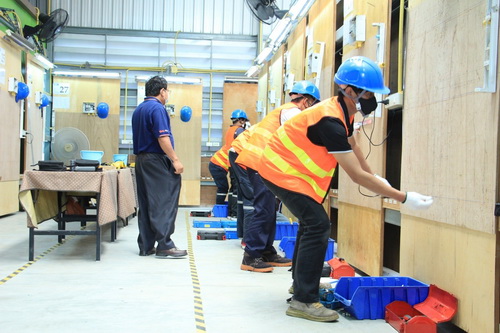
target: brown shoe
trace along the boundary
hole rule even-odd
[[[185,250],[181,250],[174,247],[175,248],[173,248],[166,250],[157,250],[156,253],[156,258],[164,259],[165,258],[179,258],[184,257],[187,255],[187,251]]]

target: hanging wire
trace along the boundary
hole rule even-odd
[[[373,124],[372,128],[369,135],[365,129],[364,125],[364,121],[361,122],[361,128],[363,133],[367,139],[369,143],[369,150],[366,156],[365,155],[365,160],[367,160],[370,155],[372,151],[372,147],[375,146],[380,146],[386,142],[392,131],[392,125],[391,128],[383,140],[379,143],[374,143],[372,140],[373,135],[376,123],[376,115],[375,117],[374,115],[372,124]],[[379,194],[370,195],[362,192],[361,187],[361,185],[358,185],[358,192],[362,195],[366,197],[370,197],[370,198],[379,196]],[[379,103],[384,103],[383,101]]]

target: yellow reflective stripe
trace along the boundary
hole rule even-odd
[[[291,152],[301,161],[302,165],[306,168],[312,173],[316,175],[321,178],[332,175],[335,168],[329,170],[325,170],[318,166],[309,156],[305,151],[294,144],[287,134],[283,127],[281,127],[276,131],[281,141],[287,149]]]
[[[297,171],[297,170],[293,168],[284,160],[277,154],[268,147],[265,147],[263,155],[267,157],[271,163],[275,165],[281,172],[287,175],[290,175],[295,177],[300,178],[306,182],[311,186],[313,190],[319,197],[324,198],[327,192],[320,188],[314,180],[310,177]]]
[[[230,167],[227,164],[227,162],[223,161],[218,154],[217,154],[213,156],[215,160],[219,162],[221,166],[225,167],[226,169]]]
[[[256,127],[254,135],[257,134],[263,136],[266,140],[266,141],[270,139],[273,134],[272,132],[267,129],[262,127],[263,126]]]

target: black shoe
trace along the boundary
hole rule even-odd
[[[179,258],[184,257],[187,255],[187,251],[185,250],[181,250],[174,247],[175,248],[173,248],[166,250],[157,250],[156,253],[156,258],[162,258],[160,259],[167,258]]]
[[[273,271],[273,267],[268,263],[264,262],[262,258],[254,258],[249,255],[250,254],[245,253],[242,262],[241,267],[240,265],[241,270],[245,270],[255,272],[271,272]]]
[[[281,256],[276,253],[264,253],[262,257],[263,261],[271,265],[271,266],[280,267],[288,267],[292,265],[292,260]]]
[[[156,250],[154,247],[150,250],[146,251],[142,251],[142,249],[139,253],[139,256],[147,256],[155,254]]]

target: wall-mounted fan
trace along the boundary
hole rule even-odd
[[[275,0],[246,0],[246,1],[252,12],[256,17],[258,19],[264,23],[269,25],[276,21],[277,18],[282,19],[287,12],[287,10],[280,10],[275,3]]]
[[[70,127],[66,127],[58,130],[55,134],[52,142],[51,149],[52,159],[59,161],[63,161],[65,165],[69,165],[71,159],[79,159],[81,150],[90,150],[90,144],[88,139],[86,135],[80,130],[76,128]]]
[[[67,11],[63,9],[56,9],[48,15],[46,14],[40,13],[39,18],[40,23],[36,26],[31,26],[25,25],[23,29],[23,34],[26,39],[33,37],[35,43],[39,49],[40,53],[44,54],[43,49],[41,42],[46,43],[52,41],[60,34],[62,30],[67,24],[69,19],[69,15]]]

